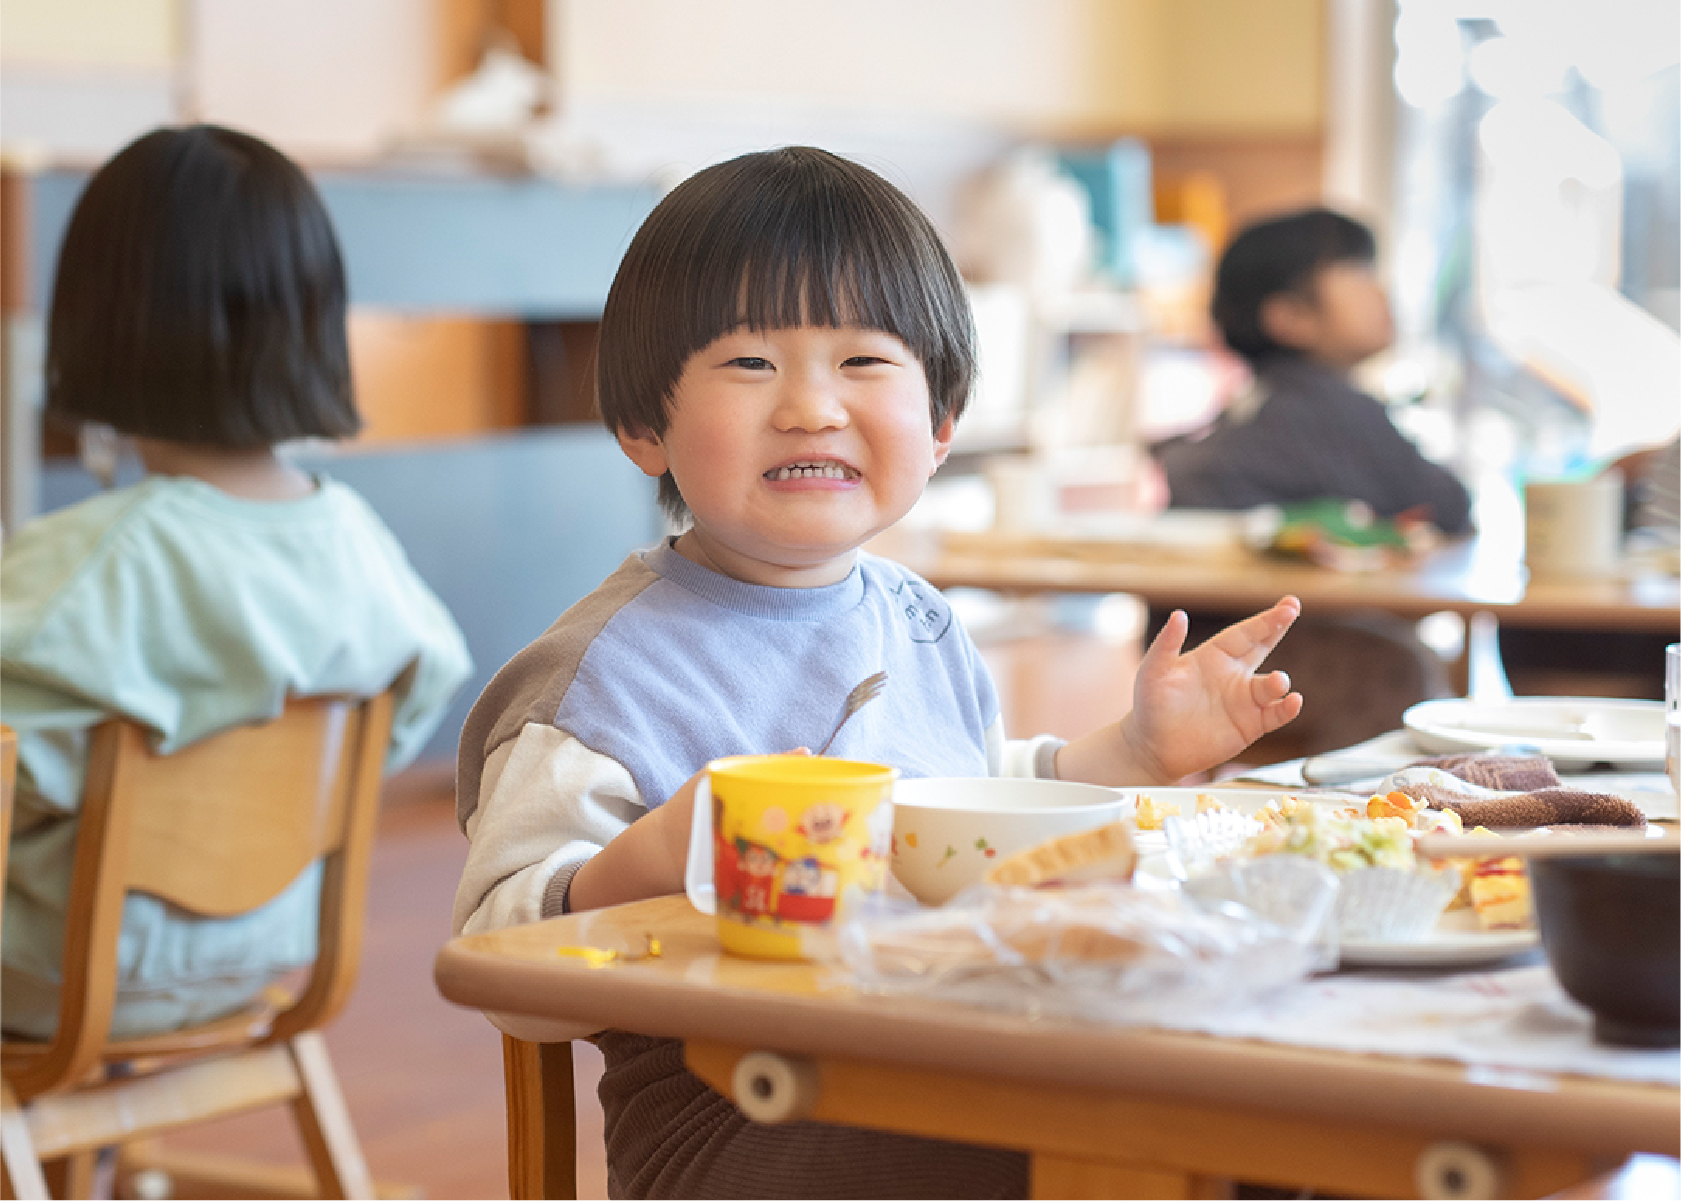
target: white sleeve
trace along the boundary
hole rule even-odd
[[[989,775],[1056,779],[1055,762],[1056,752],[1066,744],[1065,740],[1049,735],[1042,735],[1029,739],[1014,740],[1006,738],[1001,716],[988,729],[986,735],[986,747]]]
[[[590,750],[566,732],[544,724],[529,723],[514,740],[499,747],[485,762],[478,808],[465,824],[470,848],[454,903],[453,928],[458,935],[532,922],[557,914],[576,869],[648,810],[627,769],[617,761]]]

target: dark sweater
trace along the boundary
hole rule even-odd
[[[1469,532],[1470,499],[1463,485],[1449,470],[1426,459],[1391,422],[1383,406],[1332,369],[1298,356],[1271,360],[1257,367],[1256,393],[1222,414],[1206,438],[1174,440],[1155,449],[1168,483],[1173,508],[1241,509],[1263,504],[1333,497],[1364,501],[1382,518],[1418,506],[1427,506],[1431,520],[1446,533]]]

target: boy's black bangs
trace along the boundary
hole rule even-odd
[[[904,265],[915,262],[916,251],[904,247],[896,270],[879,251],[887,239],[883,230],[865,231],[844,220],[846,214],[830,212],[831,223],[786,221],[776,228],[738,231],[729,250],[697,268],[690,280],[697,294],[686,310],[692,321],[686,337],[688,354],[738,327],[758,331],[807,325],[836,328],[855,327],[882,331],[898,337],[921,359],[927,360],[935,345],[935,328],[928,302],[911,283],[916,278]]]

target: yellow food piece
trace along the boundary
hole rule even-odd
[[[1181,812],[1180,806],[1175,804],[1159,804],[1150,797],[1140,795],[1137,800],[1136,811],[1136,825],[1140,831],[1158,831],[1162,829],[1165,819],[1170,816],[1179,816]]]
[[[1478,860],[1468,885],[1472,906],[1484,930],[1526,929],[1534,924],[1530,884],[1521,857],[1503,857]]]
[[[1131,879],[1135,858],[1130,832],[1123,822],[1115,822],[1093,829],[1056,837],[1004,859],[989,869],[983,878],[986,882],[1009,887],[1027,887],[1053,881],[1068,882],[1104,879],[1125,881]]]
[[[1413,823],[1415,809],[1409,797],[1397,792],[1393,792],[1384,797],[1373,795],[1368,802],[1366,816],[1373,818],[1395,817],[1404,819],[1410,828]]]

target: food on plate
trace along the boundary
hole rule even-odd
[[[1409,871],[1417,869],[1410,828],[1404,819],[1396,817],[1362,818],[1314,804],[1298,804],[1267,825],[1244,844],[1239,853],[1243,858],[1277,854],[1298,854],[1314,859],[1341,873],[1369,866],[1392,867]]]
[[[1408,828],[1420,832],[1460,833],[1463,828],[1458,815],[1451,811],[1432,808],[1427,801],[1394,790],[1384,795],[1373,795],[1368,801],[1363,816],[1370,818],[1394,818],[1402,820]],[[1291,794],[1269,801],[1251,815],[1268,827],[1290,824],[1291,816],[1308,809],[1313,809],[1344,818],[1360,818],[1363,812],[1354,805],[1333,806]],[[1198,794],[1196,812],[1239,812],[1208,794]]]
[[[1513,856],[1477,860],[1467,885],[1473,909],[1483,930],[1529,929],[1535,925],[1530,883],[1522,858]]]
[[[1167,817],[1181,815],[1181,806],[1174,804],[1158,803],[1145,794],[1137,797],[1135,823],[1140,831],[1158,831],[1163,829],[1163,823]]]
[[[1459,833],[1463,831],[1463,824],[1459,814],[1450,809],[1432,808],[1426,798],[1412,796],[1400,791],[1391,791],[1384,795],[1373,795],[1368,801],[1366,815],[1371,818],[1394,817],[1403,819],[1411,829],[1422,832],[1441,833]]]
[[[1524,860],[1516,856],[1494,854],[1487,857],[1456,858],[1448,861],[1460,870],[1465,883],[1449,908],[1471,908],[1477,917],[1479,928],[1485,930],[1534,929],[1535,920],[1531,898],[1531,887]],[[1501,837],[1485,827],[1478,827],[1468,832],[1470,837],[1499,842]]]
[[[1131,834],[1124,822],[1114,822],[1095,828],[1058,836],[1010,856],[990,868],[983,877],[984,882],[1002,886],[1031,887],[1049,883],[1089,882],[1095,880],[1130,880],[1136,860]]]

